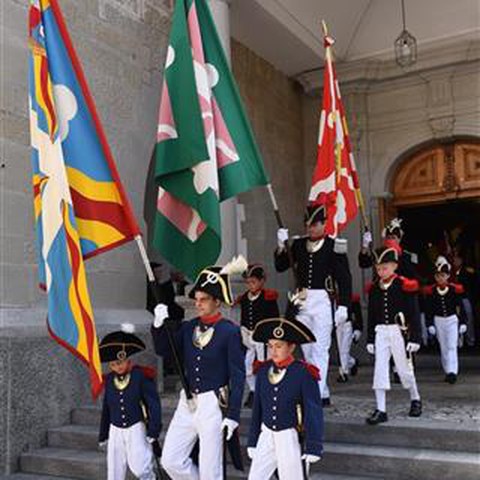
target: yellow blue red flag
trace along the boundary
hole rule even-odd
[[[139,234],[139,229],[123,188],[82,71],[56,0],[30,0],[29,17],[29,104],[33,173],[34,209],[38,248],[40,284],[46,289],[48,296],[48,329],[53,338],[89,365],[93,396],[99,395],[102,385],[101,367],[93,313],[87,286],[84,259],[123,244]]]

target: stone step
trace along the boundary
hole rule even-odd
[[[436,450],[349,444],[326,443],[324,459],[312,468],[312,473],[332,473],[352,476],[359,474],[395,480],[412,480],[420,478],[424,480],[436,480],[440,477],[444,480],[477,480],[480,469],[480,458],[478,454],[457,452],[449,452]],[[20,464],[22,472],[44,475],[62,476],[67,472],[73,479],[105,479],[105,453],[101,452],[76,450],[50,447],[22,454]],[[246,478],[246,474],[232,472],[231,478]]]
[[[394,419],[385,424],[374,427],[367,425],[363,419],[342,419],[338,417],[325,419],[325,440],[340,443],[392,446],[465,452],[480,453],[480,430],[477,425],[460,424],[455,422],[444,422],[420,419]],[[89,449],[96,448],[100,415],[100,410],[95,407],[84,407],[74,410],[72,417],[74,424],[48,430],[49,446],[63,446]],[[242,433],[247,433],[252,411],[243,409],[241,413],[241,429]],[[163,409],[164,433],[167,428],[174,411],[172,407]]]
[[[445,480],[478,480],[480,469],[480,458],[478,454],[472,453],[450,452],[426,449],[387,447],[352,444],[338,444],[326,443],[325,448],[325,454],[320,466],[321,470],[347,474],[355,474],[360,471],[363,475],[374,475],[394,480],[436,480],[440,479]]]

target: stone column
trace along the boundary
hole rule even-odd
[[[218,263],[223,264],[229,261],[232,257],[238,253],[238,237],[240,233],[240,226],[237,217],[237,210],[238,202],[236,198],[221,202],[222,249]],[[231,62],[230,47],[230,6],[231,0],[210,0],[209,3],[214,21],[229,63]]]

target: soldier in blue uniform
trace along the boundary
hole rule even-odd
[[[245,379],[245,355],[239,327],[223,317],[219,309],[222,302],[231,306],[233,302],[228,275],[222,272],[222,267],[210,267],[203,270],[198,277],[190,295],[195,301],[198,316],[190,321],[184,322],[175,334],[175,339],[183,364],[185,374],[193,399],[187,401],[185,391],[181,391],[179,401],[165,438],[161,462],[163,467],[173,480],[218,480],[223,478],[223,431],[226,431],[226,439],[230,440],[238,426]],[[155,319],[151,330],[157,354],[164,356],[170,354],[164,323],[168,316],[168,308],[160,303],[155,309]],[[191,458],[191,453],[198,439],[199,443],[198,468]],[[220,402],[225,411],[224,419]]]
[[[103,447],[107,443],[108,480],[125,480],[128,467],[137,478],[143,480],[152,480],[156,478],[153,469],[153,453],[159,454],[158,438],[161,428],[161,406],[155,383],[155,371],[146,367],[135,366],[129,359],[130,356],[145,349],[145,345],[132,331],[132,326],[123,326],[124,330],[113,332],[104,337],[99,345],[101,362],[107,362],[111,371],[105,378],[105,390],[98,443]]]
[[[301,345],[306,360],[319,368],[321,376],[319,387],[323,405],[330,406],[330,396],[327,380],[329,360],[333,323],[339,324],[347,320],[352,288],[352,281],[346,251],[346,240],[334,239],[325,235],[326,208],[324,204],[315,203],[307,206],[305,214],[305,224],[307,232],[307,236],[295,239],[291,246],[291,257],[288,253],[284,243],[288,240],[288,229],[280,228],[277,233],[278,248],[275,252],[275,269],[281,273],[294,265],[296,273],[298,293],[297,298],[301,307],[297,316],[298,320],[311,329],[317,339],[313,344]],[[332,309],[332,301],[335,285],[339,287],[336,293],[336,303]]]
[[[255,388],[255,377],[253,373],[253,367],[255,360],[262,361],[266,360],[266,347],[264,343],[254,342],[252,338],[253,332],[258,321],[268,318],[279,317],[278,300],[278,291],[265,288],[266,275],[263,266],[259,264],[250,264],[243,275],[248,290],[238,298],[236,303],[240,305],[241,313],[241,328],[242,340],[247,350],[245,359],[246,373],[246,380],[250,391],[244,406],[251,408],[253,404],[253,396]]]
[[[435,284],[424,288],[426,317],[429,333],[437,337],[440,347],[442,366],[446,375],[445,379],[446,383],[455,384],[458,373],[458,344],[459,334],[463,335],[467,331],[466,318],[462,297],[464,290],[462,285],[449,282],[452,267],[445,257],[439,256],[435,263]]]
[[[409,416],[414,417],[420,416],[422,411],[422,405],[416,382],[413,366],[412,355],[420,349],[421,329],[418,311],[415,307],[413,295],[418,291],[418,281],[399,276],[395,273],[398,265],[398,252],[395,248],[381,247],[374,252],[376,266],[377,278],[370,289],[368,303],[368,330],[367,351],[375,357],[373,388],[375,392],[377,407],[371,416],[367,418],[367,424],[374,425],[387,421],[386,404],[386,391],[390,389],[389,368],[390,359],[392,356],[403,387],[409,391],[411,402]]]
[[[296,345],[315,342],[315,338],[312,332],[302,323],[294,319],[280,318],[272,318],[258,321],[253,336],[254,340],[261,342],[268,342],[270,358],[259,367],[257,372],[256,387],[247,451],[252,462],[248,480],[262,480],[269,479],[276,469],[280,480],[302,479],[310,464],[320,460],[323,452],[323,411],[318,386],[319,371],[315,366],[296,360],[293,355]]]

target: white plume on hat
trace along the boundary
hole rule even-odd
[[[435,262],[435,266],[438,272],[439,271],[442,269],[442,267],[447,266],[447,269],[450,270],[451,266],[447,259],[443,256],[441,255],[439,256],[438,256]]]
[[[133,334],[135,331],[135,326],[131,323],[122,323],[121,326],[121,331],[125,333]]]
[[[246,259],[241,255],[236,256],[238,257],[233,257],[233,259],[229,262],[221,269],[220,274],[228,274],[226,275],[240,274],[246,271],[248,267],[248,263]]]
[[[390,221],[382,231],[382,237],[385,238],[387,234],[387,231],[391,231],[395,229],[399,229],[401,233],[402,232],[403,232],[401,225],[403,220],[401,218],[395,217]]]

